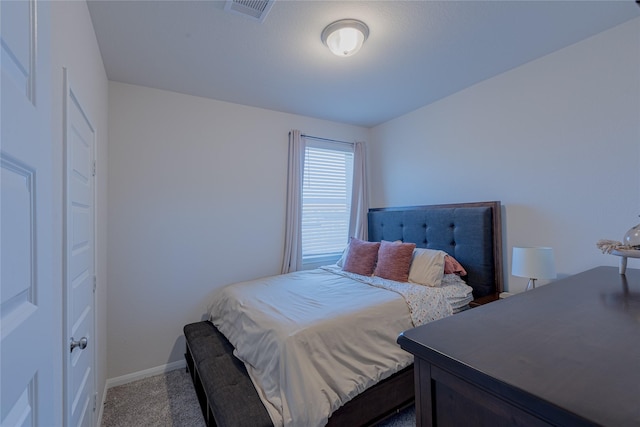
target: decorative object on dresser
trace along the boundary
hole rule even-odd
[[[633,249],[640,249],[640,223],[627,231],[623,239],[624,244],[629,246]]]
[[[627,258],[640,258],[640,223],[627,231],[624,236],[622,242],[614,240],[602,239],[597,242],[596,245],[603,253],[607,253],[616,256],[620,256],[619,267],[619,274],[625,274],[627,265]]]
[[[530,278],[526,289],[527,291],[535,288],[537,279],[552,279],[556,277],[553,249],[549,247],[513,247],[512,258],[512,275],[516,276]]]
[[[527,292],[406,331],[397,339],[401,347],[415,355],[414,365],[416,388],[416,423],[417,427],[482,425],[487,426],[638,426],[640,422],[640,408],[638,401],[640,370],[640,270],[630,269],[625,276],[617,274],[615,267],[598,267],[539,288],[534,292]]]
[[[354,275],[335,265],[307,271],[231,285],[235,290],[220,290],[222,299],[214,301],[211,319],[215,325],[208,321],[188,325],[184,328],[187,345],[186,360],[208,425],[238,426],[243,425],[270,425],[274,407],[271,401],[265,403],[263,388],[254,388],[253,373],[235,355],[248,355],[254,350],[234,333],[231,337],[223,335],[230,322],[221,319],[229,309],[235,315],[264,317],[269,310],[252,310],[248,313],[227,303],[227,295],[238,292],[253,295],[255,281],[266,287],[265,281],[297,280],[298,288],[314,288],[313,302],[323,288],[307,282],[309,273],[320,279],[338,268],[343,275]],[[454,310],[463,310],[471,299],[502,292],[502,239],[499,201],[446,205],[370,209],[368,217],[368,235],[371,242],[394,242],[413,243],[418,248],[444,252],[459,262],[467,274],[463,278],[466,283],[465,297],[438,314],[448,316]],[[333,408],[326,426],[373,425],[402,408],[412,405],[414,400],[413,366],[411,356],[404,366],[404,351],[397,347],[396,340],[398,334],[408,327],[402,327],[391,334],[389,345],[400,353],[399,357],[388,357],[394,352],[385,350],[385,355],[396,367],[388,371],[382,381],[359,386],[359,392],[350,394],[351,398],[340,397],[345,404]],[[396,289],[411,289],[416,292],[447,292],[453,276],[460,282],[459,274],[447,273],[439,287],[384,279],[375,275],[371,277],[358,276],[359,289],[368,282],[375,284],[368,299],[380,293],[385,280]],[[359,334],[358,346],[350,347],[349,359],[354,359],[359,351],[377,351],[377,341],[383,334],[369,334],[364,328],[351,326],[351,332]],[[296,418],[289,417],[286,424],[308,425],[301,418],[325,406],[326,402],[318,400],[308,407],[293,400],[286,407],[298,413]],[[393,315],[384,317],[386,325],[397,322],[405,316],[423,313],[430,317],[436,312],[408,310],[406,303],[403,310],[394,309]],[[306,325],[301,331],[317,331],[324,327],[334,339],[339,338],[336,318],[325,316],[325,322],[311,329]],[[326,361],[330,353],[307,352],[307,361],[299,360],[298,364],[312,365]],[[332,382],[344,383],[350,375],[344,368],[330,370]],[[348,277],[325,280],[327,287],[338,282],[341,292],[349,292],[353,285],[341,286]],[[299,380],[306,388],[322,377],[316,377],[312,382],[310,378]],[[312,349],[323,344],[315,340],[312,347],[310,341],[300,341]],[[275,346],[281,348],[291,348],[289,339]],[[385,298],[397,302],[398,294],[393,292]],[[278,349],[274,348],[274,354],[268,360],[277,360]],[[297,391],[282,385],[284,393]],[[380,372],[388,367],[376,363]],[[296,364],[287,363],[284,367],[288,369]],[[272,300],[280,293],[268,295]],[[264,353],[257,351],[258,358]]]

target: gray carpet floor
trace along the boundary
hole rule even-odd
[[[205,427],[202,415],[189,374],[183,368],[108,389],[104,404],[101,427]],[[415,412],[412,406],[380,424],[379,427],[408,427],[415,426]]]

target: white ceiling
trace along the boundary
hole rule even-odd
[[[632,0],[582,1],[307,1],[276,0],[264,23],[224,11],[224,1],[136,1],[90,0],[89,7],[108,78],[112,80],[291,113],[365,126],[374,126],[454,93],[464,88],[596,34],[640,15],[640,7]],[[327,24],[344,17],[363,20],[370,27],[370,35],[359,54],[348,58],[335,57],[322,43],[319,36]]]

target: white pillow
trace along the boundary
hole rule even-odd
[[[344,264],[344,260],[345,261],[348,254],[348,252],[349,246],[347,245],[342,254],[340,258],[336,263],[337,266],[342,268]]]
[[[433,287],[437,287],[441,285],[442,278],[444,273],[444,261],[446,252],[438,250],[425,249],[421,248],[414,249],[413,258],[409,273],[409,282]]]

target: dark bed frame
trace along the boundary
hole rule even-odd
[[[464,267],[467,272],[466,281],[473,289],[475,299],[503,291],[501,206],[499,201],[470,203],[371,209],[368,214],[368,232],[370,241],[400,241],[416,243],[416,247],[443,250],[456,258]],[[242,362],[233,356],[233,347],[219,331],[208,321],[185,325],[186,350],[185,357],[207,426],[232,427],[271,427],[272,423],[250,379]],[[415,394],[413,364],[381,382],[371,387],[339,408],[329,419],[327,426],[365,426],[374,425],[413,404]]]

